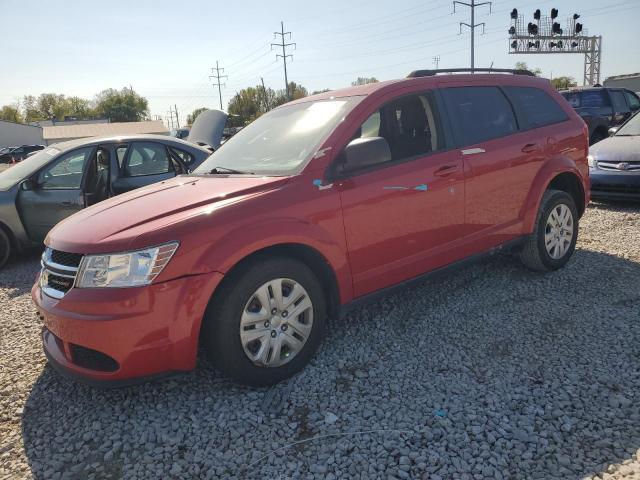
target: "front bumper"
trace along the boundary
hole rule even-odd
[[[640,172],[634,171],[623,171],[619,172],[607,170],[590,169],[591,195],[592,199],[629,200],[640,200]]]
[[[144,287],[126,288],[83,289],[73,288],[61,299],[52,298],[42,292],[38,278],[32,290],[32,296],[39,318],[44,322],[43,337],[43,349],[54,367],[77,379],[84,380],[88,383],[128,384],[140,379],[159,376],[170,372],[191,370],[195,367],[200,327],[210,297],[224,275],[215,273],[190,276]]]

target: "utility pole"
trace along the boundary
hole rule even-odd
[[[471,23],[460,22],[460,35],[462,32],[462,25],[469,27],[471,35],[471,70],[473,73],[475,66],[474,54],[475,42],[475,28],[481,26],[483,27],[483,35],[485,30],[485,24],[484,22],[477,24],[475,22],[475,8],[481,6],[489,4],[489,11],[491,14],[491,9],[492,3],[491,1],[479,3],[475,3],[475,0],[471,0],[471,3],[461,2],[463,1],[453,0],[454,14],[455,10],[456,4],[460,4],[469,7],[471,11]]]
[[[170,110],[167,113],[167,114],[166,118],[168,127],[172,130],[174,129],[173,118],[173,113],[170,106]]]
[[[263,94],[265,108],[265,112],[266,111],[270,110],[270,103],[267,97],[267,94],[266,89],[264,83],[263,77],[261,77],[261,81]]]
[[[226,75],[220,75],[221,72],[224,72],[224,68],[220,68],[217,59],[216,61],[216,67],[211,67],[212,73],[217,72],[213,75],[208,76],[210,79],[215,78],[217,82],[212,84],[215,88],[217,85],[219,93],[220,109],[223,110],[222,101],[221,91],[221,87],[226,84],[221,83],[221,79],[229,77]]]
[[[439,55],[433,57],[433,62],[435,66],[436,71],[437,70],[439,65],[440,57]]]
[[[176,119],[176,123],[178,130],[180,127],[179,119],[178,117],[178,113],[177,104],[174,104],[175,114]]]
[[[287,75],[287,57],[290,57],[292,61],[294,56],[286,53],[286,47],[292,46],[296,49],[296,43],[285,43],[285,36],[289,34],[289,39],[291,39],[291,32],[285,32],[284,29],[283,23],[281,20],[281,32],[274,32],[274,40],[278,34],[281,38],[281,43],[271,43],[271,48],[277,46],[282,48],[282,54],[276,54],[276,60],[280,57],[282,57],[284,66],[285,89],[287,100],[290,100],[289,85]]]

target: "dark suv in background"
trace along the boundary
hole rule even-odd
[[[637,94],[629,90],[620,88],[590,87],[569,90],[560,92],[588,125],[590,145],[607,138],[609,128],[621,125],[636,111],[640,108],[640,99]]]
[[[8,147],[7,149],[0,152],[0,163],[11,163],[15,161],[19,161],[23,160],[30,154],[37,151],[42,150],[45,148],[43,145],[24,145],[17,147]]]

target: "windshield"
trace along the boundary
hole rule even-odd
[[[56,155],[60,152],[57,148],[49,147],[34,154],[4,171],[0,173],[0,190],[8,190],[21,181],[29,177],[39,169],[46,164]]]
[[[224,169],[250,173],[270,175],[284,175],[292,173],[306,161],[316,150],[327,136],[344,117],[363,97],[355,96],[282,106],[262,116],[238,132],[193,172],[197,174],[206,174],[218,167],[220,172]]]
[[[636,136],[640,135],[640,115],[635,114],[632,118],[619,128],[615,135],[618,136]]]

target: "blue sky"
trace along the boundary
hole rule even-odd
[[[108,2],[68,0],[62,1],[0,0],[3,23],[0,104],[13,103],[24,95],[54,92],[91,98],[104,88],[130,86],[149,100],[151,114],[165,117],[170,105],[176,104],[183,123],[187,113],[200,106],[218,107],[218,95],[209,82],[210,68],[218,60],[228,76],[223,93],[224,106],[237,90],[258,83],[263,75],[266,86],[278,89],[284,88],[282,63],[269,48],[282,19],[297,45],[293,62],[288,65],[289,78],[312,90],[345,87],[358,76],[376,76],[379,80],[402,77],[415,68],[433,68],[432,56],[440,55],[440,68],[469,66],[469,34],[466,28],[460,36],[458,22],[469,22],[469,10],[460,6],[454,15],[450,0],[404,0],[395,2],[374,0],[272,1],[221,1],[112,0]],[[588,33],[603,35],[602,77],[640,71],[640,25],[640,0],[495,0],[491,15],[487,7],[477,8],[476,22],[486,22],[486,34],[476,36],[476,66],[512,67],[516,61],[526,61],[530,67],[541,67],[544,76],[572,75],[581,83],[584,55],[508,55],[509,12],[514,7],[529,17],[536,7],[547,13],[553,7],[559,8],[561,20],[577,11]]]

